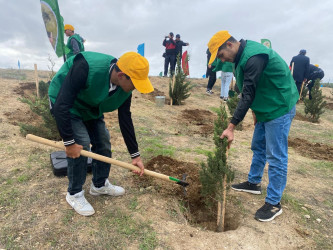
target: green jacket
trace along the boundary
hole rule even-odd
[[[249,58],[255,55],[262,54],[268,55],[268,63],[261,76],[258,83],[256,83],[256,87],[255,98],[251,106],[251,108],[256,115],[257,121],[262,122],[266,122],[277,118],[288,113],[294,106],[299,99],[299,95],[294,81],[288,66],[282,58],[274,51],[254,41],[247,40],[247,42],[236,69],[236,76],[237,86],[241,92],[243,88],[244,70],[247,62]]]
[[[212,70],[215,72],[221,71],[224,72],[233,72],[233,63],[229,62],[222,62],[220,59],[216,58],[216,60],[211,64],[216,67]]]
[[[69,51],[70,52],[66,53],[67,59],[68,59],[73,56],[74,56],[73,48],[71,42],[72,39],[75,39],[78,43],[78,45],[81,53],[82,52],[86,49],[84,49],[84,45],[82,39],[79,34],[75,34],[71,36],[70,36],[67,41],[67,45],[66,45],[69,50]]]
[[[106,112],[111,112],[119,108],[131,94],[131,92],[127,93],[120,88],[111,96],[109,96],[110,80],[109,72],[111,61],[116,58],[111,56],[95,52],[81,52],[89,66],[89,70],[85,89],[81,89],[76,98],[73,106],[70,111],[71,113],[81,117],[84,121],[99,118]],[[73,56],[66,61],[54,77],[51,82],[48,93],[51,101],[54,104],[60,89],[71,67],[72,67],[75,56]]]

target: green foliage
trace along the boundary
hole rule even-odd
[[[325,111],[326,101],[324,101],[324,96],[323,98],[322,92],[320,88],[320,81],[318,78],[315,82],[311,92],[312,99],[304,99],[304,103],[305,107],[304,111],[307,116],[308,114],[311,122],[318,122],[320,117]]]
[[[303,86],[303,89],[301,95],[301,100],[305,101],[303,100],[305,100],[308,93],[309,92],[307,87],[305,86]]]
[[[181,105],[183,101],[189,97],[190,95],[189,91],[190,91],[192,87],[190,82],[184,82],[186,78],[186,76],[183,71],[181,67],[181,62],[180,55],[178,55],[177,58],[177,64],[175,76],[174,81],[172,76],[170,79],[169,86],[169,95],[172,100],[173,105]]]
[[[55,120],[50,113],[48,96],[45,96],[40,98],[34,97],[26,98],[24,97],[20,99],[20,101],[29,105],[31,111],[35,113],[43,119],[43,123],[36,125],[26,124],[20,123],[20,131],[24,136],[30,133],[35,135],[49,139],[56,140],[60,140],[61,138],[58,132]]]
[[[227,139],[220,140],[220,136],[227,127],[228,122],[225,107],[221,105],[218,114],[218,118],[215,122],[214,127],[214,139],[215,149],[214,154],[211,153],[208,155],[207,164],[201,163],[200,177],[200,181],[202,185],[201,194],[204,198],[205,202],[207,206],[211,206],[217,201],[223,201],[223,181],[225,174],[227,178],[227,183],[230,183],[234,179],[234,174],[227,165],[227,158],[226,154],[227,146]]]
[[[229,112],[232,117],[237,107],[239,100],[238,95],[234,95],[233,97],[228,98],[227,103],[227,104],[229,111]],[[241,121],[238,125],[237,123],[236,130],[241,130],[239,131],[243,130],[242,122]]]
[[[39,94],[40,98],[43,98],[48,96],[48,91],[49,83],[43,82],[45,81],[40,81],[39,84]]]

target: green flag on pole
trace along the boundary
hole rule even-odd
[[[54,50],[58,57],[62,57],[65,53],[64,40],[64,30],[63,19],[61,15],[59,10],[58,1],[56,0],[40,0],[41,6],[42,16],[45,26],[48,38]]]
[[[272,48],[271,43],[271,41],[267,39],[261,39],[261,44],[262,44],[268,48]]]

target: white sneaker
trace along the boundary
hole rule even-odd
[[[91,206],[89,202],[85,199],[84,195],[84,191],[82,189],[82,191],[73,195],[70,195],[70,193],[68,191],[66,197],[66,201],[73,207],[75,211],[81,215],[85,216],[89,216],[94,214],[95,212],[94,208]]]
[[[125,192],[124,188],[117,186],[111,184],[108,179],[106,179],[105,184],[105,185],[99,188],[96,188],[92,182],[90,189],[90,194],[96,196],[105,194],[106,195],[116,196],[120,196],[124,194]]]

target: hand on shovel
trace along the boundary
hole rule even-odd
[[[142,176],[144,172],[144,165],[142,161],[141,162],[141,157],[139,156],[133,159],[132,160],[132,165],[134,165],[140,168],[142,170],[140,171],[139,171],[134,170],[132,171],[140,176]]]
[[[73,159],[81,157],[80,156],[81,151],[83,148],[83,146],[75,143],[75,144],[70,145],[65,147],[65,150],[66,154],[69,158],[73,158]]]

